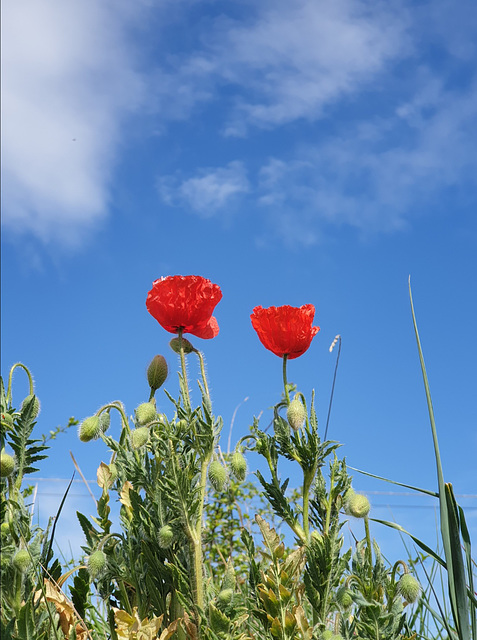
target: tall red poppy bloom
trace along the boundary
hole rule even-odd
[[[152,288],[148,293],[146,304],[148,311],[159,323],[163,328],[172,333],[190,333],[198,337],[207,339],[214,338],[219,332],[217,320],[212,315],[215,307],[222,298],[222,293],[220,287],[209,280],[200,276],[169,276],[154,281]]]
[[[263,308],[259,306],[255,307],[251,316],[252,325],[263,345],[277,356],[282,357],[286,355],[288,359],[294,359],[303,354],[309,347],[313,338],[321,328],[312,325],[315,312],[315,308],[311,303],[300,307],[294,307],[287,305],[276,307]]]

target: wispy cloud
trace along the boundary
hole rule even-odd
[[[183,180],[178,176],[166,176],[159,179],[158,184],[159,192],[165,202],[170,205],[181,205],[191,209],[203,217],[208,219],[231,205],[236,197],[249,191],[249,183],[243,163],[237,161],[233,161],[224,167],[199,169],[197,175]]]
[[[20,3],[6,3],[3,8],[3,117],[5,125],[3,133],[3,221],[7,227],[18,233],[32,232],[45,241],[58,241],[74,244],[107,214],[109,199],[108,190],[120,140],[120,128],[128,115],[141,103],[143,92],[142,80],[134,67],[134,57],[127,35],[127,25],[134,19],[125,2],[95,2],[91,0],[64,3],[59,0],[25,0]]]

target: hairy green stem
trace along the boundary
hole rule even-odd
[[[285,394],[287,406],[290,404],[290,400],[288,388],[287,377],[287,361],[288,357],[286,353],[283,356],[283,379]]]
[[[189,392],[189,388],[187,375],[185,357],[185,353],[183,341],[183,330],[181,327],[178,331],[179,344],[180,350],[180,354],[181,368],[184,386],[185,395],[184,400],[186,407],[186,409],[190,411],[191,407],[190,397]]]
[[[195,591],[195,604],[203,611],[204,603],[203,580],[203,567],[202,538],[203,516],[207,478],[207,470],[211,455],[210,453],[201,463],[199,510],[196,524],[194,534],[192,538]]]
[[[29,394],[32,395],[34,394],[34,386],[32,377],[30,372],[26,366],[19,362],[13,365],[10,371],[9,375],[7,391],[6,399],[7,403],[11,402],[12,396],[12,379],[14,370],[18,367],[22,368],[27,374],[29,381]]]
[[[309,529],[309,495],[310,489],[313,479],[314,474],[309,472],[304,472],[303,493],[303,528],[305,537],[307,542],[308,542],[310,538]]]
[[[195,350],[195,352],[199,358],[201,374],[203,382],[204,388],[204,390],[209,401],[210,403],[210,393],[209,389],[206,375],[205,370],[204,359],[203,355],[199,350]]]
[[[369,587],[371,593],[372,587],[373,576],[372,557],[371,541],[369,525],[369,520],[368,516],[365,516],[364,521],[365,526],[366,544],[366,552],[368,560],[368,565]]]

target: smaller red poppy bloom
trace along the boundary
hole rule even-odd
[[[216,318],[212,316],[214,309],[223,296],[220,287],[209,280],[200,276],[176,276],[165,277],[154,281],[152,288],[148,293],[146,304],[148,311],[159,323],[162,327],[171,333],[189,333],[198,337],[206,339],[214,338],[220,332]]]
[[[288,359],[294,359],[303,354],[309,347],[313,338],[321,328],[312,325],[315,312],[315,308],[311,303],[300,307],[294,307],[287,305],[276,307],[263,308],[259,306],[255,307],[251,316],[252,324],[260,340],[265,347],[279,357],[287,355]]]

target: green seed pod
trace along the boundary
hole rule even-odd
[[[111,419],[110,416],[109,411],[105,411],[100,414],[99,419],[99,423],[100,429],[102,433],[106,433],[110,426]]]
[[[302,428],[305,422],[306,418],[306,412],[305,408],[302,403],[297,394],[288,407],[287,412],[287,416],[288,422],[292,428],[296,431]]]
[[[156,409],[152,403],[148,402],[139,405],[135,410],[136,418],[137,423],[141,425],[145,425],[151,422],[156,419]]]
[[[100,436],[101,428],[100,421],[97,415],[94,415],[83,420],[83,421],[80,425],[78,434],[80,441],[84,442],[88,442],[94,439],[96,439]]]
[[[226,470],[223,466],[219,461],[215,460],[210,464],[208,472],[208,476],[209,480],[213,487],[217,491],[222,491],[226,483],[227,479],[227,474]]]
[[[30,553],[25,549],[21,549],[14,556],[12,561],[13,565],[18,571],[23,572],[27,569],[31,562]]]
[[[165,549],[169,547],[172,543],[174,536],[173,531],[170,525],[165,525],[158,531],[158,543],[161,548]]]
[[[106,566],[107,558],[105,554],[102,550],[97,550],[90,555],[87,564],[88,570],[92,578],[95,579],[100,575]]]
[[[352,606],[353,602],[352,593],[350,590],[343,586],[338,589],[336,595],[336,599],[339,605],[344,609],[348,609]]]
[[[365,518],[368,514],[370,510],[370,503],[367,497],[361,494],[354,494],[350,499],[347,504],[347,513],[357,518]]]
[[[13,473],[15,466],[15,461],[14,457],[2,451],[0,455],[0,477],[4,478],[9,476]]]
[[[149,429],[146,427],[141,427],[134,429],[131,435],[131,442],[133,449],[137,449],[141,447],[146,444],[149,438]]]
[[[196,350],[193,346],[190,341],[182,337],[182,344],[185,354],[189,354],[196,351]],[[173,338],[169,344],[171,348],[175,353],[180,354],[180,342],[179,338]]]
[[[402,575],[398,583],[398,590],[404,599],[409,603],[414,603],[418,598],[420,594],[421,588],[419,582],[411,574],[407,573]]]
[[[232,456],[230,463],[233,474],[239,482],[244,481],[247,473],[247,463],[244,457],[240,451],[236,450]]]
[[[227,588],[220,591],[217,597],[217,603],[221,606],[226,606],[231,603],[233,596],[234,592],[232,588]]]
[[[33,399],[32,413],[32,417],[35,418],[37,417],[40,411],[40,402],[36,396],[32,394],[29,394],[23,401],[21,407],[22,412],[26,407],[29,402]]]
[[[167,363],[163,355],[155,355],[148,367],[147,372],[147,378],[150,388],[153,393],[162,386],[166,379],[168,374],[168,368]]]

